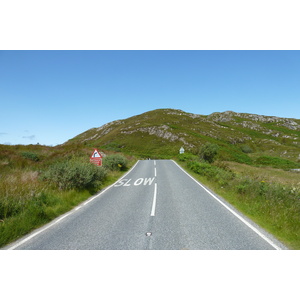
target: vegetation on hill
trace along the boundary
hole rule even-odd
[[[295,168],[299,167],[300,131],[300,120],[280,118],[230,112],[212,114],[208,116],[198,115],[172,109],[159,109],[123,120],[114,121],[98,128],[91,129],[77,136],[65,143],[67,145],[83,144],[92,147],[97,147],[107,150],[121,152],[142,157],[161,158],[170,158],[177,155],[182,145],[186,151],[198,155],[199,148],[206,143],[212,143],[219,147],[218,159],[226,161],[232,161],[252,165],[260,165],[264,160],[259,157],[276,157],[287,161],[279,167],[290,168]],[[278,162],[268,160],[268,165],[278,165]],[[286,164],[290,160],[291,165]]]
[[[300,249],[300,191],[300,173],[291,173],[290,169],[300,169],[300,120],[237,113],[233,112],[215,113],[208,116],[192,114],[172,109],[159,109],[126,119],[116,121],[91,129],[56,147],[50,147],[38,145],[17,146],[0,145],[0,246],[13,240],[51,220],[70,209],[96,192],[104,186],[113,182],[134,162],[135,157],[161,159],[176,158],[181,147],[185,149],[186,153],[179,156],[180,163],[241,210],[279,238],[292,248]],[[99,169],[89,163],[89,157],[95,147],[108,155],[103,160],[103,167]]]

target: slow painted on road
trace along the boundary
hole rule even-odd
[[[117,182],[98,195],[93,197],[66,214],[10,245],[5,249],[104,249],[108,250],[119,249],[145,250],[150,249],[208,249],[260,249],[287,249],[280,242],[243,216],[225,201],[206,188],[190,176],[173,161],[169,160],[141,160],[124,176]]]

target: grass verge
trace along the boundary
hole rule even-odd
[[[178,163],[190,174],[229,202],[244,214],[273,235],[290,249],[300,249],[300,191],[299,187],[270,182],[253,177],[247,176],[234,172],[224,163],[212,165],[198,162],[184,161],[177,160]]]
[[[128,162],[127,168],[112,171],[108,171],[107,175],[97,188],[73,189],[60,189],[51,184],[39,180],[37,172],[19,170],[15,170],[5,177],[0,183],[0,201],[0,248],[12,242],[34,230],[46,224],[62,214],[72,209],[82,202],[86,200],[93,195],[99,192],[119,179],[137,161],[133,159]]]

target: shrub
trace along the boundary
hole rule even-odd
[[[127,168],[128,161],[123,155],[119,154],[115,154],[113,155],[107,156],[103,158],[103,164],[104,168],[105,168],[112,171],[121,170],[126,170]]]
[[[42,175],[42,179],[50,182],[56,185],[60,189],[64,190],[77,189],[94,188],[101,184],[105,178],[107,173],[105,169],[94,165],[88,162],[84,162],[79,160],[72,159],[63,162],[59,162],[55,164],[50,166],[48,170]]]
[[[249,178],[247,177],[240,177],[236,180],[235,184],[232,185],[232,188],[235,189],[238,194],[243,195],[249,194],[256,195],[255,188],[254,186],[255,182]]]
[[[200,150],[200,158],[209,163],[211,163],[215,160],[219,150],[219,147],[215,144],[209,143],[207,143],[203,145]]]
[[[39,161],[39,159],[38,155],[32,152],[23,152],[21,153],[22,157],[23,157],[30,160],[35,161]]]
[[[190,161],[187,165],[191,170],[200,175],[205,177],[210,180],[214,180],[216,182],[221,186],[225,186],[229,184],[230,182],[235,176],[233,172],[229,170],[225,170],[207,163],[202,163],[194,161]]]
[[[248,145],[243,145],[239,148],[241,148],[242,152],[247,153],[253,153],[253,149]]]

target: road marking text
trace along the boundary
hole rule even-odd
[[[151,178],[139,178],[134,181],[134,183],[132,179],[127,179],[125,178],[118,181],[114,186],[117,187],[123,186],[127,187],[132,185],[136,186],[143,185],[152,185],[153,181],[154,181],[155,177]]]

